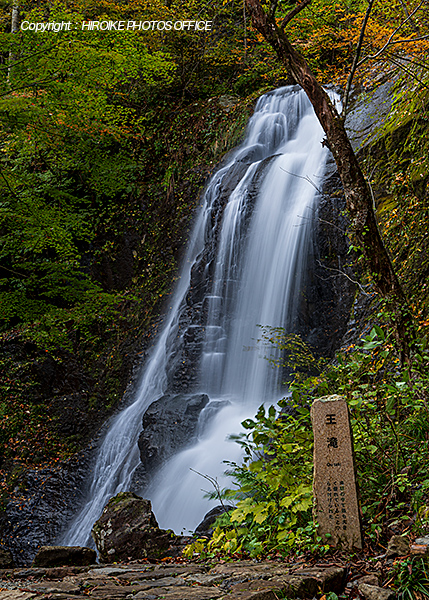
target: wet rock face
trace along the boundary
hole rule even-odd
[[[198,417],[210,399],[205,395],[192,393],[199,374],[199,365],[207,316],[206,298],[210,294],[216,249],[224,206],[237,179],[243,175],[243,167],[238,165],[226,181],[222,181],[222,193],[218,195],[216,209],[213,213],[211,227],[206,233],[207,244],[193,267],[190,288],[180,315],[173,361],[169,363],[168,383],[165,395],[149,407],[143,418],[143,430],[139,439],[141,463],[134,476],[133,489],[139,490],[146,486],[151,475],[169,458],[192,443],[197,432]],[[333,356],[345,332],[356,289],[352,264],[354,255],[349,254],[349,244],[345,234],[348,224],[343,212],[345,205],[341,184],[332,161],[328,168],[329,173],[324,182],[317,209],[313,217],[314,235],[301,288],[296,291],[297,314],[293,327],[318,355]],[[269,161],[263,165],[249,191],[248,222],[251,216],[258,189]],[[284,373],[285,381],[291,369],[287,366]]]
[[[123,492],[110,499],[100,518],[94,525],[91,533],[99,553],[100,561],[108,563],[116,562],[121,560],[146,558],[159,559],[167,555],[172,542],[175,538],[174,534],[159,528],[151,507],[150,501],[142,498],[130,492]]]
[[[54,543],[57,538],[82,501],[83,497],[83,482],[89,463],[88,452],[80,454],[58,467],[27,471],[19,481],[13,495],[7,505],[0,527],[0,543],[10,551],[17,566],[27,565],[31,563],[39,547]]]
[[[392,92],[394,86],[396,82],[396,78],[387,74],[385,82],[375,81],[364,90],[356,97],[352,98],[351,107],[347,114],[345,125],[350,140],[355,151],[359,151],[366,146],[376,143],[380,135],[378,129],[385,122],[392,107],[394,96]]]
[[[179,394],[177,395],[165,395],[150,406],[143,417],[143,430],[138,441],[141,457],[142,468],[145,474],[150,473],[161,465],[167,459],[194,441],[200,413],[210,400],[206,394],[197,394],[193,395]],[[143,476],[141,484],[147,483],[147,477]]]
[[[345,204],[341,182],[337,172],[333,171],[325,180],[317,211],[314,216],[314,240],[308,259],[306,277],[300,294],[297,321],[294,328],[318,355],[331,357],[340,346],[342,338],[345,333],[356,290],[354,269],[355,257],[349,251],[349,243],[346,234],[348,227],[348,219],[344,216]]]
[[[234,167],[227,172],[216,187],[216,197],[211,207],[205,234],[205,246],[192,268],[190,285],[189,290],[179,316],[174,355],[170,357],[167,375],[168,384],[166,394],[192,393],[198,380],[199,364],[204,336],[204,327],[206,323],[208,307],[206,299],[210,292],[212,285],[215,267],[216,250],[219,240],[224,210],[232,192],[246,173],[249,163],[249,159],[254,157],[244,156],[238,159]],[[260,185],[273,157],[261,161],[255,174],[246,191],[247,199],[244,220],[244,231],[250,221]]]
[[[349,252],[349,243],[346,234],[348,222],[344,215],[345,205],[341,182],[332,159],[319,198],[318,207],[313,216],[313,239],[301,288],[295,291],[297,314],[292,328],[320,355],[332,357],[339,346],[345,332],[356,289],[353,267],[354,257]],[[169,365],[167,394],[179,394],[185,392],[192,392],[197,381],[207,314],[207,297],[210,293],[214,271],[216,250],[224,207],[238,177],[244,175],[239,164],[228,180],[222,182],[222,191],[213,208],[210,228],[206,233],[206,246],[193,267],[191,275],[191,284],[180,317],[174,358]],[[272,158],[263,162],[248,191],[249,197],[247,220],[249,224],[260,183]]]
[[[31,564],[39,547],[60,542],[60,537],[69,522],[85,500],[86,489],[85,484],[98,440],[94,440],[85,449],[66,461],[49,468],[25,470],[16,480],[15,488],[10,496],[4,511],[0,512],[0,547],[5,552],[10,552],[16,565],[22,566]],[[34,345],[21,339],[19,335],[13,335],[0,348],[17,362],[32,359],[27,371],[23,372],[23,377],[31,377],[35,382],[30,400],[35,403],[45,402],[46,412],[55,419],[57,434],[65,435],[78,434],[85,440],[94,439],[94,433],[108,413],[103,405],[88,414],[87,390],[91,389],[91,381],[71,353],[65,353],[62,361],[56,361],[50,356],[43,353]],[[124,403],[135,393],[141,367],[141,357],[137,357],[131,380],[127,374],[129,384],[124,397]],[[141,351],[145,351],[152,341],[153,329],[144,341]],[[52,400],[45,399],[51,394],[55,394]]]

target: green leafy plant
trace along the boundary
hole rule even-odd
[[[270,406],[268,410],[261,406],[254,419],[247,419],[242,425],[246,431],[233,439],[243,447],[244,456],[242,464],[228,463],[227,474],[233,478],[234,488],[223,490],[224,497],[235,502],[235,508],[218,519],[212,540],[199,540],[188,548],[188,555],[204,552],[230,554],[241,552],[251,556],[265,555],[271,553],[287,554],[304,546],[316,549],[324,549],[316,529],[312,522],[312,451],[313,439],[308,408],[296,405],[292,414],[281,412],[281,407]]]

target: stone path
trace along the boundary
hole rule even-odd
[[[211,568],[201,564],[161,564],[153,565],[135,562],[113,566],[94,565],[89,567],[34,568],[5,570],[0,573],[0,600],[7,600],[66,600],[91,599],[180,600],[275,600],[285,596],[292,597],[311,598],[319,592],[330,591],[340,592],[344,587],[345,569],[340,567],[302,569],[297,565],[269,562],[239,561],[232,563],[221,563]]]
[[[87,567],[71,567],[11,569],[0,571],[0,600],[77,600],[100,599],[117,600],[121,599],[150,600],[276,600],[282,598],[312,598],[331,591],[340,594],[346,586],[347,569],[340,566],[306,567],[301,563],[285,563],[269,561],[244,560],[213,565],[190,563],[179,564],[173,563],[152,564],[135,561],[128,564],[110,565],[94,565]]]

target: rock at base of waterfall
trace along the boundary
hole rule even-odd
[[[87,566],[96,563],[96,553],[93,549],[77,546],[42,546],[38,551],[32,565],[34,567],[47,567],[72,566]]]
[[[213,525],[218,517],[234,508],[233,506],[225,505],[227,506],[222,506],[218,505],[207,513],[205,515],[203,519],[195,529],[195,535],[211,536],[213,532]]]
[[[151,502],[138,496],[131,492],[122,492],[110,499],[103,511],[102,515],[94,525],[91,533],[99,553],[101,562],[111,563],[126,560],[147,558],[158,559],[171,554],[171,546],[176,540],[176,536],[171,532],[160,529],[151,508]]]
[[[167,394],[151,404],[143,416],[143,429],[138,442],[141,459],[141,487],[147,483],[147,476],[158,468],[169,458],[195,441],[198,421],[201,411],[209,404],[209,397],[205,394],[196,394],[192,395],[184,394],[169,395]]]

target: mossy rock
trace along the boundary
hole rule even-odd
[[[130,492],[122,492],[110,499],[104,510],[101,517],[94,525],[91,533],[100,556],[102,562],[115,562],[123,560],[149,558],[158,559],[168,555],[170,547],[175,538],[173,533],[160,529],[151,508],[151,502]]]

